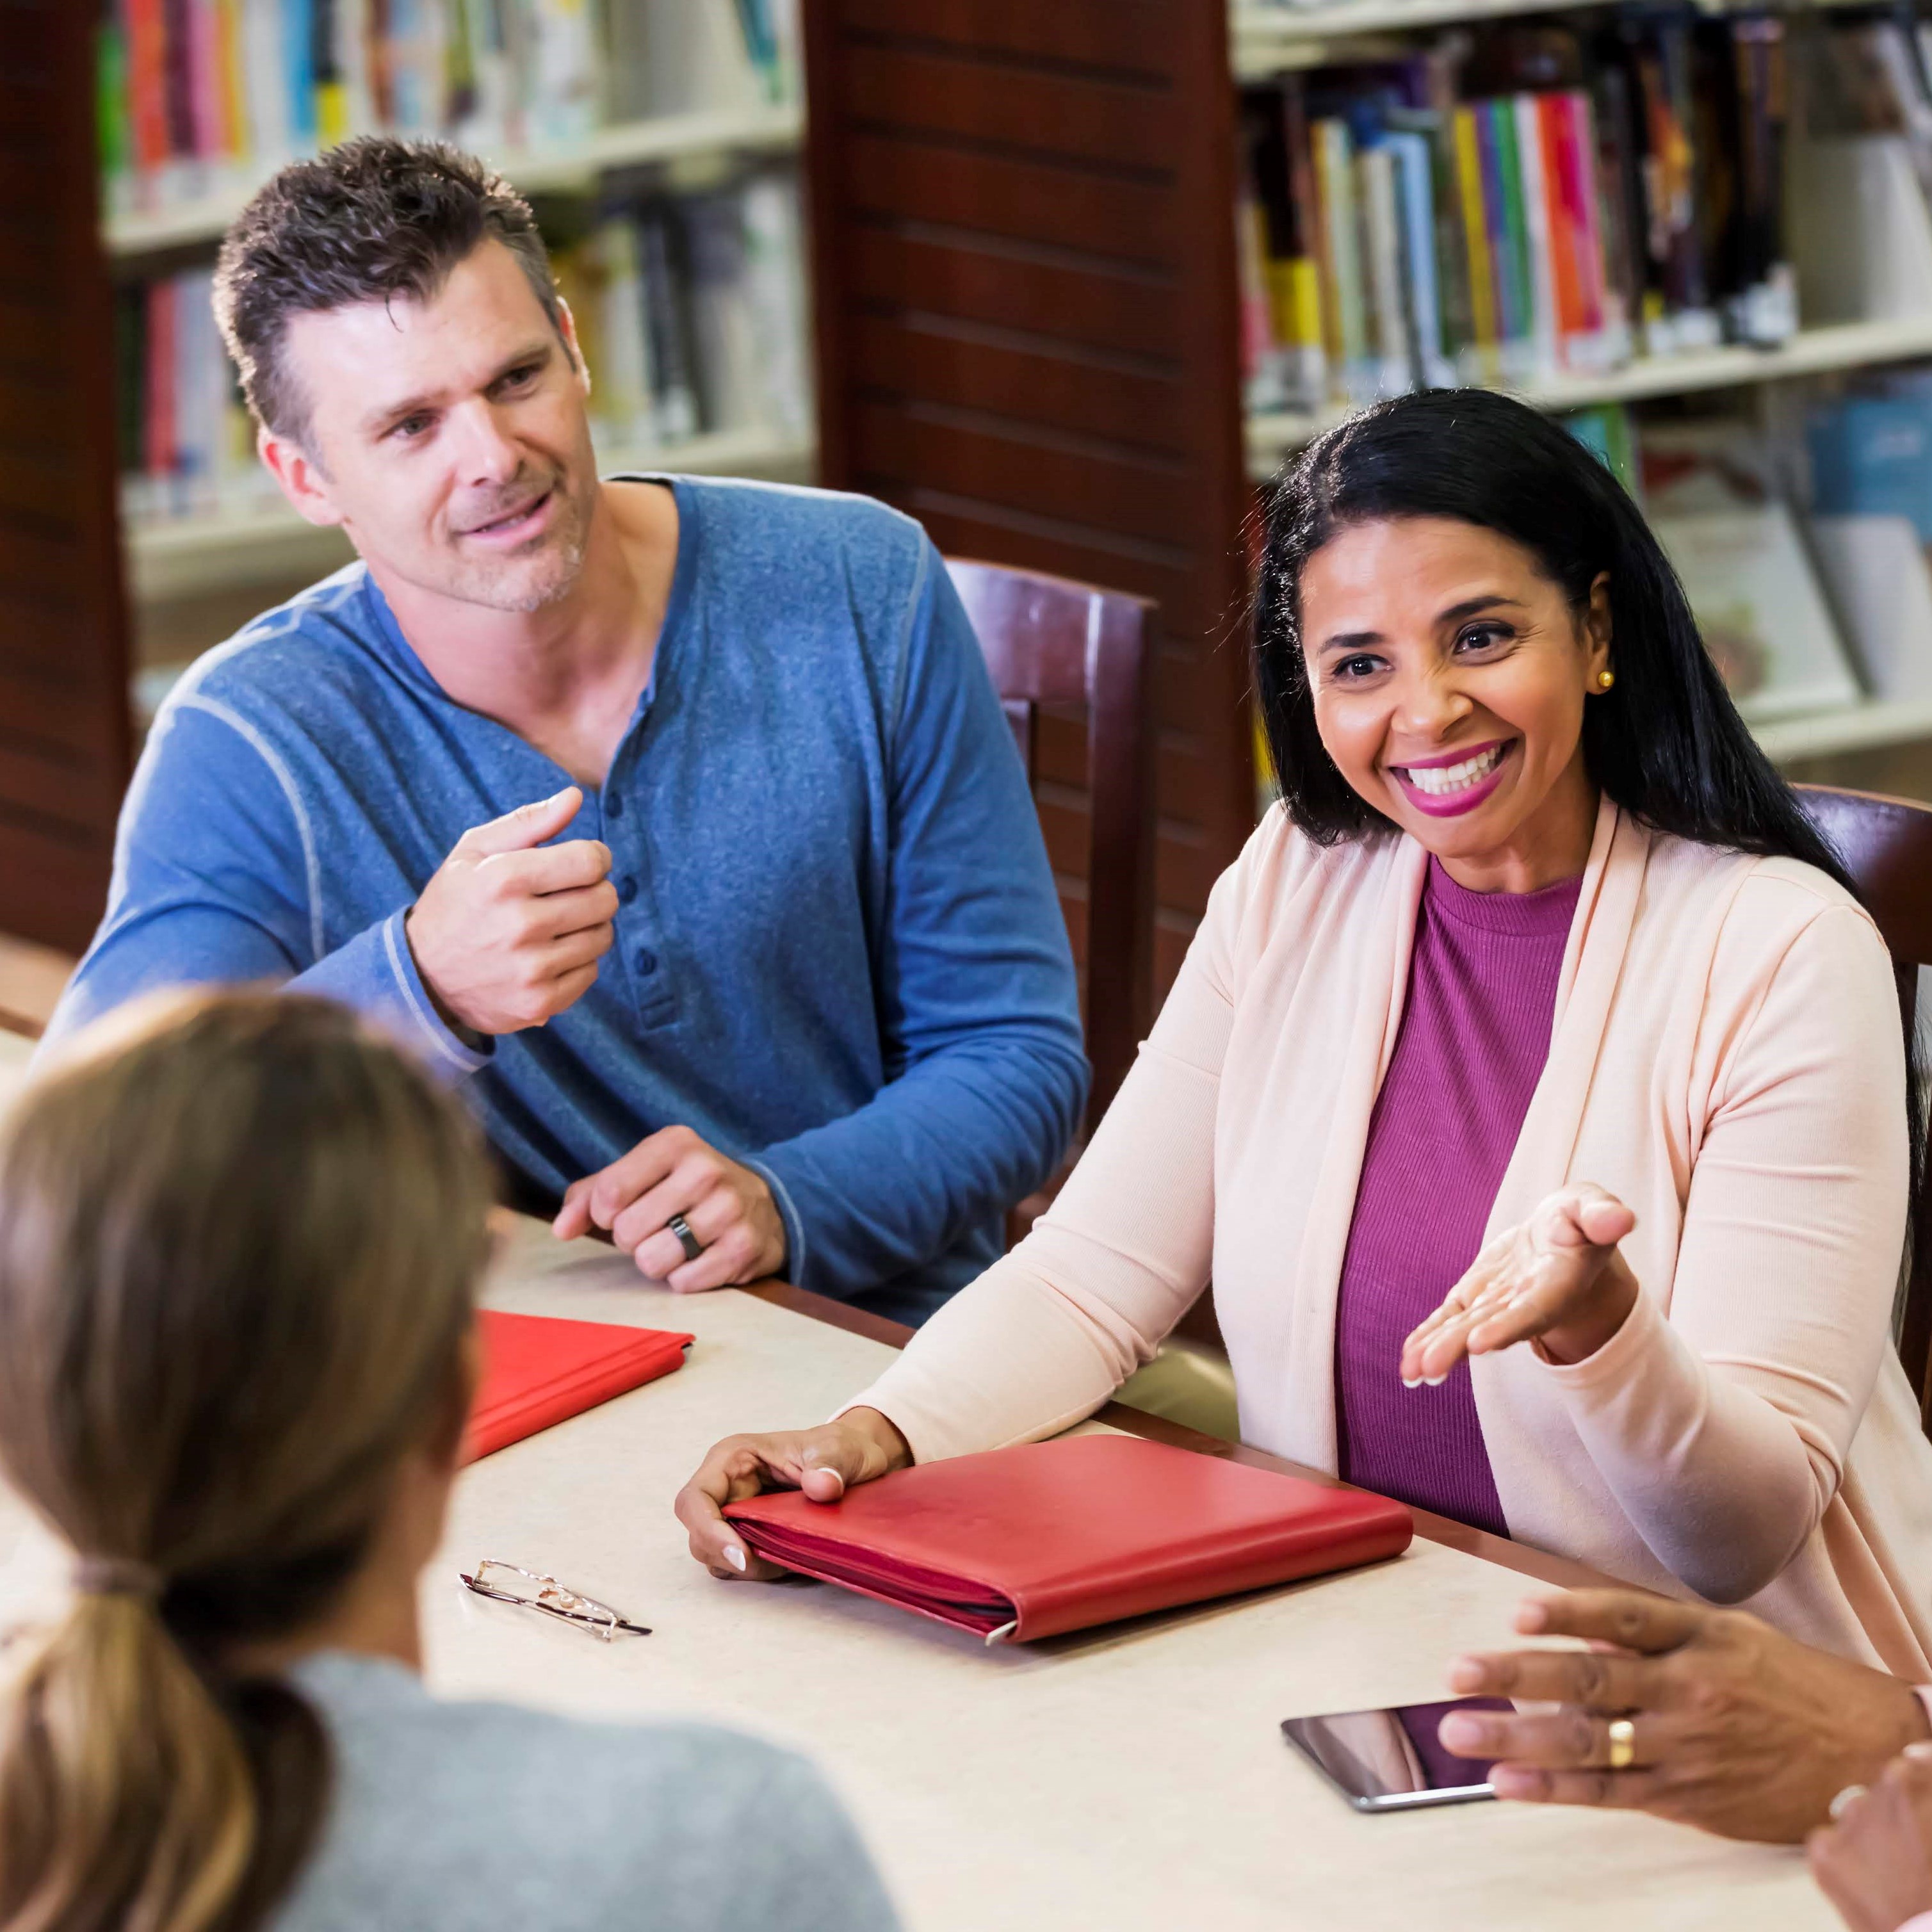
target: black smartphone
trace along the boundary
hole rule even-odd
[[[1471,1696],[1436,1702],[1288,1719],[1280,1726],[1286,1737],[1358,1810],[1378,1812],[1472,1802],[1493,1798],[1488,1762],[1454,1756],[1438,1740],[1438,1726],[1444,1714],[1459,1709],[1514,1712],[1510,1700]]]

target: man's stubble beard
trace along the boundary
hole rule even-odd
[[[560,473],[552,487],[557,499],[558,521],[533,556],[507,558],[494,564],[472,560],[461,562],[449,593],[463,601],[507,614],[530,614],[567,597],[581,575],[587,546],[590,518],[586,507]]]

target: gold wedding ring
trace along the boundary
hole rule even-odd
[[[1628,1769],[1635,1762],[1635,1731],[1634,1722],[1626,1717],[1613,1720],[1608,1724],[1609,1768],[1614,1772]]]

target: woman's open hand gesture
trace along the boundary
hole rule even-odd
[[[1629,1208],[1595,1184],[1580,1182],[1547,1196],[1526,1220],[1489,1241],[1436,1311],[1409,1335],[1403,1345],[1400,1372],[1408,1385],[1442,1382],[1458,1360],[1533,1340],[1551,1360],[1572,1364],[1592,1354],[1618,1330],[1636,1303],[1638,1286],[1617,1245],[1636,1225]]]

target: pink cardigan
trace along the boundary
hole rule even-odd
[[[1472,1364],[1478,1410],[1511,1534],[1640,1585],[1748,1606],[1792,1634],[1922,1682],[1932,1675],[1932,1454],[1888,1334],[1907,1198],[1902,1038],[1887,954],[1868,917],[1835,884],[1799,862],[1748,857],[1648,832],[1604,804],[1560,976],[1551,1052],[1489,1222],[1493,1234],[1571,1178],[1600,1183],[1638,1216],[1623,1249],[1645,1292],[1624,1330],[1592,1359],[1560,1367],[1523,1345]],[[1150,1037],[1074,1176],[1030,1238],[944,1307],[856,1405],[884,1411],[922,1460],[1052,1434],[1090,1412],[1154,1350],[1211,1276],[1248,1442],[1325,1470],[1336,1466],[1332,1360],[1336,1290],[1372,1106],[1395,1042],[1426,855],[1407,837],[1318,848],[1275,809],[1223,878]]]

